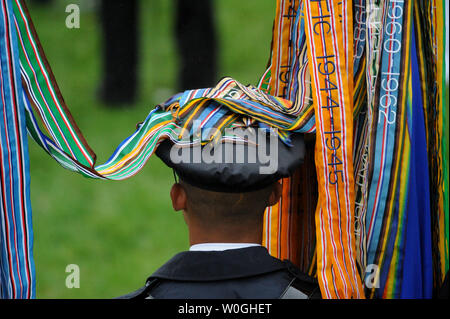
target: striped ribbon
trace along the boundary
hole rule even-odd
[[[435,287],[440,284],[449,268],[449,197],[448,193],[449,187],[448,155],[449,145],[448,70],[448,42],[445,42],[448,37],[449,10],[447,1],[427,0],[429,1],[419,1],[415,8],[415,16],[417,28],[416,32],[418,40],[418,46],[425,54],[419,58],[420,71],[424,96],[423,102],[426,121],[428,152],[428,157],[431,168],[430,173],[431,178],[432,199],[431,203],[432,207],[433,249],[434,259],[440,261],[434,263],[434,269]],[[430,69],[430,65],[435,66]]]
[[[448,91],[448,72],[446,76],[447,61],[445,57],[446,47],[445,39],[448,35],[448,2],[426,0],[416,1],[414,8],[414,17],[416,42],[418,51],[424,54],[417,55],[420,78],[420,86],[423,93],[422,100],[425,123],[426,137],[428,148],[428,161],[430,168],[431,217],[433,258],[434,286],[438,287],[442,282],[449,267],[448,230],[448,213],[449,209],[448,198],[448,159],[448,117]]]
[[[416,52],[414,46],[412,15],[413,3],[400,1],[387,1],[380,8],[386,21],[383,25],[381,46],[384,51],[381,57],[378,78],[374,92],[374,106],[373,141],[369,152],[370,156],[368,196],[366,219],[367,265],[377,265],[379,271],[378,276],[379,286],[371,289],[371,296],[390,298],[403,296],[401,292],[420,293],[414,297],[431,297],[429,280],[431,259],[430,233],[428,229],[430,214],[428,191],[428,174],[422,174],[428,170],[427,161],[418,161],[420,154],[426,152],[426,143],[419,143],[422,139],[423,114],[418,112],[416,103],[413,103],[413,94],[420,95],[420,91],[413,92],[416,74],[414,70]],[[405,284],[403,272],[414,269],[422,273],[423,286],[417,291],[403,290],[400,284]],[[417,247],[412,247],[410,243],[415,241],[408,238],[412,230],[421,240],[416,242],[421,244],[420,255],[416,256]],[[417,265],[408,265],[407,260],[414,257],[422,261]],[[421,201],[417,201],[418,192],[424,195]],[[417,225],[420,221],[422,228]],[[422,179],[421,185],[417,182]]]
[[[312,156],[306,156],[304,166],[294,173],[295,178],[288,178],[282,179],[282,198],[277,204],[266,209],[264,221],[263,243],[272,255],[282,259],[289,259],[296,262],[306,272],[313,272],[315,245],[314,216],[315,205],[317,193],[315,188],[304,187],[304,185],[316,185],[315,169]],[[312,104],[310,77],[306,49],[306,38],[304,30],[304,21],[300,13],[302,9],[299,1],[278,1],[273,31],[272,48],[270,66],[263,76],[258,87],[271,94],[286,98],[289,96],[294,101],[295,109],[299,115],[299,127],[303,127],[304,132],[315,132],[314,110]],[[298,183],[299,179],[306,182],[303,184]],[[312,155],[314,152],[306,152]],[[296,194],[294,197],[289,194]],[[298,239],[301,238],[301,245]],[[311,149],[310,145],[307,149]]]
[[[348,10],[346,1],[305,1],[305,15],[311,75],[313,79],[312,84],[315,99],[316,129],[316,165],[319,188],[319,198],[316,216],[317,242],[317,257],[318,276],[322,293],[327,298],[363,298],[362,285],[356,267],[354,229],[354,189],[352,156],[353,130],[353,111],[351,93],[351,83],[348,78],[354,73],[349,71],[349,60],[352,50],[347,35],[348,22],[351,18],[351,12],[342,13]]]
[[[22,96],[21,87],[20,64],[17,51],[17,38],[11,1],[0,1],[0,49],[1,53],[0,60],[1,118],[0,123],[0,179],[1,183],[0,198],[1,203],[0,226],[0,287],[1,297],[10,298],[35,298],[35,272],[33,258],[33,234],[31,224],[31,210],[29,185],[30,181],[29,172],[28,147],[26,132],[25,111]]]

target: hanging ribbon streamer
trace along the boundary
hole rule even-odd
[[[368,197],[366,219],[367,265],[376,265],[377,271],[376,284],[371,288],[370,296],[390,298],[403,296],[406,291],[411,293],[410,297],[430,297],[430,278],[431,252],[429,227],[430,210],[429,205],[428,168],[427,161],[419,156],[426,153],[426,145],[423,135],[423,113],[414,102],[413,95],[420,97],[420,90],[414,91],[417,75],[414,71],[416,66],[416,53],[413,36],[412,3],[400,1],[386,1],[383,6],[376,8],[383,13],[380,15],[386,19],[380,32],[382,53],[373,95],[373,138],[369,152],[368,189]],[[402,289],[401,284],[407,284],[405,273],[416,271],[422,274],[421,285],[418,289]],[[417,200],[418,194],[423,194],[421,201]],[[416,264],[410,264],[411,260],[416,260]]]
[[[448,199],[448,114],[448,73],[444,72],[448,69],[446,55],[446,49],[448,55],[445,40],[448,35],[448,1],[422,0],[416,2],[414,8],[414,16],[415,34],[417,51],[423,54],[417,54],[418,71],[420,76],[420,85],[422,93],[422,100],[425,123],[430,181],[430,195],[432,235],[434,287],[438,288],[442,282],[448,269],[449,254],[448,237],[448,214],[449,210]]]
[[[1,297],[8,298],[35,298],[35,271],[33,259],[33,236],[31,216],[29,162],[24,103],[21,90],[20,62],[18,58],[17,47],[17,36],[14,24],[14,18],[11,1],[0,1],[0,82],[1,94],[0,107],[1,111],[0,128],[0,180],[1,184],[0,195],[1,206],[0,223],[0,287]]]
[[[346,30],[348,25],[347,19],[352,13],[341,14],[348,9],[346,1],[305,1],[304,5],[309,57],[316,118],[316,165],[319,188],[319,199],[316,216],[317,242],[317,271],[323,295],[328,298],[360,298],[364,296],[362,286],[356,266],[354,230],[354,188],[352,155],[353,135],[353,112],[351,90],[351,81],[347,78],[354,73],[349,71],[348,59],[352,57]]]

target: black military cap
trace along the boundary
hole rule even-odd
[[[255,133],[244,143],[234,143],[224,138],[203,146],[197,145],[180,146],[169,140],[162,141],[156,151],[157,156],[167,165],[172,168],[183,181],[200,188],[212,191],[223,192],[247,192],[261,189],[282,178],[290,176],[297,167],[303,162],[305,153],[305,146],[302,134],[294,134],[290,135],[291,145],[287,145],[279,139],[277,135],[266,133]]]

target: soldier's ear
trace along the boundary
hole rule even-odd
[[[282,185],[278,182],[276,182],[271,193],[270,193],[268,201],[268,206],[272,206],[276,204],[279,200],[281,196],[282,192]]]
[[[187,200],[187,196],[185,191],[183,187],[179,183],[175,183],[172,187],[170,193],[170,197],[171,197],[173,209],[176,211],[185,210],[186,208]]]

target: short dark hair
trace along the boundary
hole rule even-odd
[[[206,223],[211,222],[234,223],[242,223],[249,222],[262,217],[265,209],[268,205],[268,200],[271,193],[274,189],[275,183],[272,184],[260,190],[240,193],[234,193],[218,192],[201,189],[181,180],[179,181],[185,191],[187,196],[187,207],[189,212],[196,215]]]

